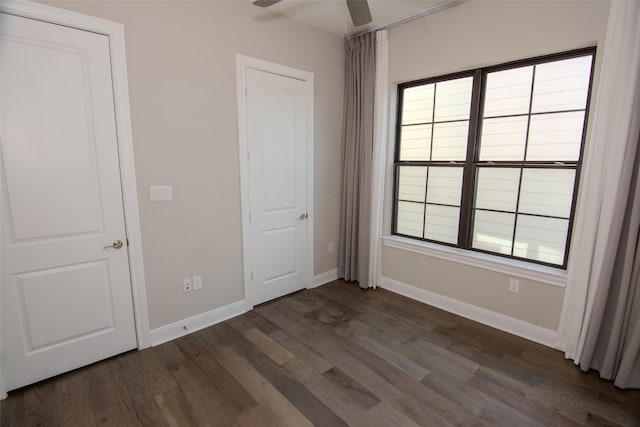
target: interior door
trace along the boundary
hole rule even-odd
[[[5,386],[11,390],[134,348],[136,341],[119,167],[108,36],[1,13],[1,106],[2,206],[1,281],[2,360]]]
[[[292,78],[249,68],[246,73],[247,95],[247,131],[249,154],[249,178],[253,289],[253,304],[258,304],[307,287],[307,184],[306,164],[307,160],[307,82]]]

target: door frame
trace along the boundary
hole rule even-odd
[[[27,1],[3,0],[0,5],[1,12],[106,35],[109,40],[113,91],[120,174],[123,196],[125,227],[129,246],[128,253],[137,343],[138,350],[150,346],[148,309],[145,282],[140,224],[134,158],[125,49],[124,25],[122,24],[38,3]],[[2,379],[2,366],[0,363],[0,400],[7,396]],[[0,185],[4,185],[4,174],[0,169]],[[2,351],[0,346],[0,356]]]
[[[313,207],[314,197],[313,193],[314,171],[314,73],[239,54],[236,54],[236,92],[238,116],[239,161],[240,167],[241,199],[241,214],[242,226],[244,294],[245,310],[253,310],[254,303],[252,271],[251,261],[252,257],[251,238],[251,227],[249,218],[250,206],[250,185],[248,151],[246,88],[246,69],[254,69],[304,81],[307,88],[307,126],[306,141],[307,147],[306,178],[307,208],[309,215],[307,222],[307,242],[306,253],[307,267],[306,288],[312,288],[313,284],[314,267],[313,263],[314,255],[314,211]]]

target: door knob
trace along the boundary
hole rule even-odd
[[[300,214],[299,219],[299,220],[303,220],[307,218],[308,218],[308,213],[302,213],[304,214]]]
[[[114,242],[113,243],[112,245],[104,246],[103,250],[104,249],[110,248],[119,249],[123,247],[123,242],[120,240],[118,240]]]

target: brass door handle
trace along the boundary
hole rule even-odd
[[[123,246],[123,242],[120,240],[114,241],[112,245],[104,246],[103,249],[111,248],[118,249],[122,248]]]

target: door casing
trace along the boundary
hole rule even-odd
[[[245,310],[251,310],[254,305],[252,271],[251,261],[252,257],[251,239],[250,208],[248,147],[247,124],[246,85],[246,69],[254,69],[300,80],[306,82],[307,92],[307,133],[306,137],[307,151],[306,177],[307,187],[307,205],[309,214],[307,228],[307,244],[306,253],[307,267],[306,288],[313,287],[314,266],[313,261],[313,250],[314,210],[313,206],[314,146],[314,75],[310,72],[243,55],[236,54],[236,78],[238,121],[240,178],[241,184],[241,210],[242,228],[244,292]]]
[[[26,1],[4,0],[0,5],[0,11],[6,13],[106,35],[109,40],[113,90],[121,181],[123,193],[125,224],[129,246],[129,260],[137,343],[138,350],[150,346],[148,312],[143,262],[142,246],[137,193],[131,125],[125,47],[124,28],[122,24],[113,22],[42,4]],[[0,399],[5,399],[7,395],[2,378],[2,366],[0,362]],[[0,164],[0,185],[4,185],[4,172]],[[0,356],[3,351],[0,346]]]

